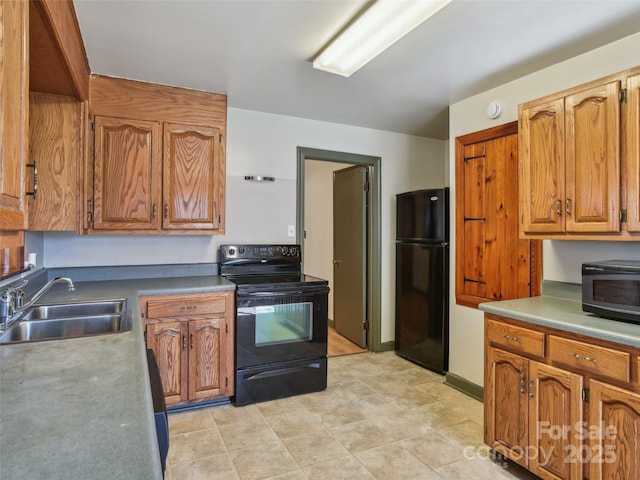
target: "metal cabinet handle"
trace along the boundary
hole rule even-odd
[[[520,377],[520,392],[521,394],[525,394],[525,375],[521,374]]]
[[[193,305],[191,306],[183,306],[179,308],[182,310],[193,310],[197,308],[197,306]]]
[[[597,358],[585,356],[577,353],[572,353],[568,355],[577,359],[595,363]]]
[[[194,341],[193,334],[191,334],[190,337],[190,348],[193,349],[194,347]]]
[[[556,212],[558,217],[562,217],[562,202],[559,198],[557,201],[557,208]]]
[[[529,393],[529,398],[532,399],[534,398],[533,390],[534,386],[534,382],[535,381],[531,380],[529,382],[529,389],[528,387]]]
[[[152,211],[152,218],[154,218],[155,219],[157,215],[157,205],[155,204],[153,204]]]
[[[184,334],[182,340],[182,347],[184,351],[186,348],[186,337]]]
[[[169,207],[168,204],[165,204],[164,207],[164,217],[165,219],[168,218],[169,211]]]
[[[515,341],[513,342],[521,343],[521,339],[517,337],[515,337],[508,335],[503,335],[503,339],[504,338],[509,341]]]
[[[26,195],[34,196],[33,197],[34,200],[37,200],[38,179],[37,164],[37,160],[35,159],[34,158],[33,163],[27,163],[26,166],[30,168],[33,168],[33,180],[34,182],[33,191],[29,192],[26,192]]]
[[[571,200],[572,199],[568,198],[566,200],[566,213],[567,217],[571,216]]]

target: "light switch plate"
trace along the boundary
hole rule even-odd
[[[291,238],[295,238],[295,225],[288,225],[288,237]]]

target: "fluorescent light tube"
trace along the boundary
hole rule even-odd
[[[313,62],[313,68],[348,77],[387,48],[448,4],[452,0],[377,0],[367,9],[317,56]]]

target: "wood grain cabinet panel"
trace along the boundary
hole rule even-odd
[[[620,479],[637,478],[640,467],[640,394],[635,393],[596,381],[590,381],[590,414],[591,424],[599,426],[600,430],[591,438],[589,452],[592,457],[589,480]]]
[[[27,220],[24,193],[24,183],[23,179],[25,174],[28,144],[28,63],[27,59],[28,49],[28,2],[5,0],[0,1],[0,79],[2,87],[0,91],[0,223],[3,231],[21,231],[25,229]]]
[[[225,172],[226,96],[142,82],[97,76],[93,76],[90,83],[92,111],[95,115],[95,157],[93,171],[94,205],[89,204],[89,210],[95,208],[93,225],[86,228],[89,233],[200,234],[223,234],[225,226]]]
[[[199,127],[164,123],[164,162],[163,183],[164,211],[162,225],[163,229],[209,229],[216,230],[220,225],[219,194],[220,183],[218,179],[221,168],[218,152],[221,135],[219,128]]]
[[[485,422],[484,441],[497,452],[514,461],[524,467],[528,467],[528,457],[524,454],[529,444],[528,412],[529,408],[527,384],[529,361],[522,356],[491,347],[486,350],[484,398],[484,416]]]
[[[35,177],[29,169],[26,179],[26,190],[30,192],[37,191],[36,195],[29,195],[27,202],[29,231],[78,231],[80,199],[79,182],[84,144],[83,128],[85,124],[86,106],[74,98],[46,94],[30,93],[29,140],[30,163],[37,162],[37,189],[35,189]]]
[[[519,189],[520,233],[523,238],[561,238],[607,240],[638,240],[636,233],[640,232],[639,193],[639,162],[638,80],[639,66],[556,94],[519,105]]]
[[[224,349],[222,343],[225,337],[225,324],[224,319],[196,320],[189,322],[190,349],[189,364],[189,375],[191,379],[189,386],[189,398],[195,401],[222,395],[225,391],[225,369],[224,371],[226,349]]]
[[[456,138],[456,200],[456,303],[476,308],[483,301],[503,300],[539,295],[541,267],[541,245],[539,241],[520,239],[518,232],[518,190],[517,185],[518,151],[517,122],[507,124]]]
[[[147,348],[152,348],[157,356],[167,404],[201,401],[234,395],[234,339],[235,291],[225,291],[223,292],[199,292],[190,294],[140,297],[140,305],[146,333]]]
[[[583,465],[580,459],[582,443],[580,426],[583,419],[583,403],[581,398],[583,389],[583,376],[537,362],[530,362],[528,395],[530,400],[529,410],[530,454],[530,471],[542,478],[558,480],[567,479],[582,479]]]
[[[187,369],[188,361],[188,351],[186,347],[186,341],[188,329],[188,324],[178,321],[166,321],[159,323],[150,323],[147,327],[146,333],[147,337],[147,347],[153,350],[157,360],[165,396],[166,403],[171,404],[188,401],[188,373]]]
[[[624,130],[624,156],[626,160],[624,172],[627,180],[626,191],[627,213],[627,230],[630,232],[640,232],[640,73],[627,79],[626,96],[627,100],[626,117],[626,127]]]
[[[526,328],[521,321],[485,313],[485,336],[484,441],[499,454],[519,464],[544,480],[628,479],[640,470],[640,383],[638,379],[640,364],[638,349],[631,347],[536,325]],[[524,330],[542,335],[547,348],[540,357],[525,351],[514,351],[514,342],[504,339],[501,334],[507,331],[509,336],[518,333],[525,339]],[[515,342],[518,349],[521,342]]]
[[[613,349],[564,338],[553,335],[548,335],[549,359],[553,362],[569,366],[580,371],[586,371],[598,375],[625,382],[630,382],[630,354]]]
[[[544,357],[545,345],[545,335],[541,332],[507,324],[493,320],[487,320],[487,340],[490,344],[511,350],[539,357]]]
[[[519,114],[519,176],[521,227],[524,232],[563,232],[565,228],[563,210],[565,191],[565,155],[564,102],[561,97],[544,102],[521,107]]]
[[[159,183],[161,178],[159,141],[160,137],[160,125],[156,122],[105,117],[97,116],[95,121],[94,194],[94,228],[100,230],[145,230],[156,229],[159,224]]]
[[[565,102],[566,136],[565,140],[566,170],[566,189],[564,210],[567,232],[615,232],[620,230],[620,103],[619,99],[620,81],[615,81],[566,96]]]

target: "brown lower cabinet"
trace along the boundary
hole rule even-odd
[[[484,441],[496,452],[517,463],[543,479],[583,480],[636,478],[640,469],[640,364],[638,349],[592,338],[529,324],[508,318],[485,313],[485,356]]]
[[[153,350],[157,360],[167,404],[204,401],[221,397],[228,397],[234,394],[233,360],[234,356],[233,330],[234,306],[234,291],[208,292],[160,296],[140,296],[140,303],[147,347]]]

